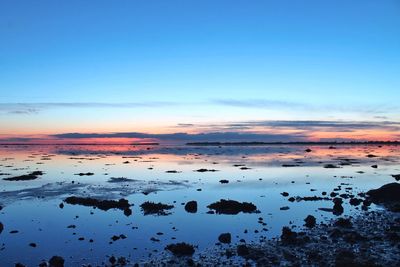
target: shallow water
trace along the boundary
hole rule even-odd
[[[220,233],[231,232],[233,244],[244,238],[247,242],[256,241],[263,237],[273,238],[279,236],[282,226],[293,225],[297,228],[303,228],[304,218],[311,213],[320,223],[336,216],[317,208],[332,208],[332,201],[310,201],[290,202],[279,193],[286,191],[291,196],[320,196],[325,191],[328,195],[341,184],[340,193],[350,192],[356,194],[395,181],[391,175],[400,173],[400,154],[397,146],[338,146],[334,149],[324,146],[311,146],[311,152],[307,153],[304,146],[204,147],[170,146],[69,146],[0,146],[0,204],[3,208],[0,212],[0,222],[5,226],[0,236],[0,266],[13,266],[17,261],[32,267],[54,255],[64,256],[67,267],[90,263],[96,265],[108,261],[108,256],[124,256],[134,262],[141,262],[160,255],[168,243],[185,242],[198,246],[196,253],[214,246]],[[89,196],[104,199],[127,198],[133,206],[131,216],[125,216],[121,210],[111,210],[105,211],[84,206],[64,204],[62,209],[58,206],[65,198],[71,196]],[[254,203],[261,213],[230,215],[207,214],[207,205],[222,199],[230,199]],[[146,201],[160,202],[174,205],[170,215],[164,216],[143,215],[139,205]],[[35,180],[25,181],[6,181],[2,178],[26,174],[36,170],[44,171],[44,175]],[[355,215],[359,212],[359,207],[349,205],[348,199],[344,199],[344,216]],[[183,204],[191,200],[198,201],[198,210],[196,214],[186,213]],[[110,183],[110,177],[124,177],[135,180],[130,182]],[[124,234],[127,238],[110,243],[112,235]],[[323,168],[326,163],[337,164],[340,168]],[[201,168],[218,170],[214,172],[195,172]],[[347,159],[351,159],[352,165],[339,165]],[[79,176],[75,174],[93,172],[93,176]],[[258,223],[258,217],[263,217],[266,227]],[[229,180],[229,184],[220,184],[221,179]],[[283,164],[298,165],[294,167],[282,167]],[[36,243],[38,247],[32,248],[29,243]],[[76,225],[76,229],[66,228],[70,225]],[[279,209],[288,205],[288,211]],[[380,209],[372,204],[371,209]],[[152,236],[160,241],[151,241]],[[376,163],[379,168],[371,168]],[[9,233],[15,229],[19,233]],[[372,154],[378,157],[366,157]],[[178,173],[167,173],[173,170]],[[244,166],[250,169],[240,169]],[[83,241],[77,239],[84,237]]]

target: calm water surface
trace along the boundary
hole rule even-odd
[[[334,149],[324,146],[311,146],[311,152],[305,152],[306,146],[209,147],[161,146],[146,147],[140,146],[0,146],[0,204],[3,208],[0,212],[0,222],[5,226],[0,236],[0,266],[13,266],[17,261],[33,267],[55,255],[64,256],[67,266],[75,266],[88,263],[99,264],[106,262],[111,255],[128,257],[132,262],[145,261],[152,257],[159,257],[168,243],[185,242],[198,246],[197,253],[213,247],[221,233],[231,232],[233,244],[244,238],[248,242],[256,241],[263,237],[273,238],[279,236],[282,226],[293,224],[298,230],[302,228],[304,218],[311,213],[320,223],[335,216],[330,213],[318,210],[318,208],[332,208],[332,201],[310,201],[290,202],[279,193],[286,191],[291,196],[321,196],[324,191],[329,194],[341,184],[340,193],[350,192],[356,194],[395,180],[391,175],[400,173],[399,149],[395,146],[338,146]],[[62,209],[58,206],[67,196],[88,196],[103,199],[113,199],[126,198],[133,204],[131,216],[126,216],[119,210],[104,211],[83,206],[65,204]],[[257,214],[219,215],[207,213],[207,205],[221,199],[229,199],[254,203],[261,213]],[[146,201],[161,202],[174,205],[170,215],[164,216],[143,215],[139,205]],[[37,179],[29,181],[5,181],[4,178],[30,173],[36,169],[45,173]],[[187,213],[182,204],[192,200],[198,201],[198,210],[196,214]],[[357,215],[359,207],[350,206],[345,199],[343,216]],[[130,182],[110,183],[112,177],[123,177],[135,180]],[[112,235],[124,234],[127,238],[110,243]],[[340,168],[323,168],[326,163],[337,164]],[[263,217],[267,225],[263,226],[258,223],[258,217]],[[198,169],[214,169],[216,172],[197,172]],[[93,176],[80,176],[75,174],[93,172]],[[229,184],[220,184],[221,179],[229,180]],[[37,247],[30,247],[29,243],[36,243]],[[288,211],[279,209],[288,205]],[[284,163],[295,167],[283,167]],[[380,209],[372,204],[371,209]],[[151,241],[152,236],[160,241]],[[66,227],[76,225],[75,229]],[[379,168],[371,168],[376,164]]]

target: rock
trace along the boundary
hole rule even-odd
[[[281,239],[282,243],[287,244],[293,244],[297,242],[297,233],[292,231],[289,227],[283,227],[282,230]]]
[[[74,175],[83,176],[92,176],[95,174],[91,172],[86,172],[88,173],[78,173]]]
[[[197,202],[195,201],[190,201],[186,203],[185,207],[184,207],[187,212],[190,213],[196,213],[197,211]]]
[[[362,199],[356,198],[351,198],[349,202],[351,205],[356,206],[360,205],[363,201]]]
[[[341,215],[344,211],[344,209],[342,205],[343,201],[341,198],[334,198],[333,201],[334,202],[333,213],[335,215]]]
[[[210,209],[214,210],[218,214],[226,214],[235,215],[241,212],[246,213],[255,213],[259,212],[254,204],[246,202],[241,203],[241,202],[230,200],[221,199],[220,201],[211,204],[207,206]]]
[[[378,165],[371,165],[372,168],[378,168]]]
[[[289,193],[287,192],[282,192],[281,195],[285,197],[289,196]]]
[[[35,243],[30,243],[29,246],[35,248],[37,247],[37,244]]]
[[[174,206],[161,203],[156,203],[147,201],[140,205],[140,206],[145,216],[146,215],[155,215],[164,216],[170,214],[170,212],[165,211],[174,208]]]
[[[283,206],[285,207],[279,207],[281,208],[279,209],[285,211],[283,210],[287,210],[291,209],[287,206]]]
[[[231,234],[229,233],[222,233],[218,238],[218,240],[222,243],[228,244],[231,243]]]
[[[313,228],[316,224],[316,218],[314,216],[310,215],[309,215],[304,219],[305,223],[304,225],[309,228]]]
[[[3,178],[3,180],[10,181],[21,181],[34,180],[38,178],[40,176],[44,174],[42,171],[36,171],[29,173],[29,174],[18,176],[6,178]]]
[[[246,245],[242,244],[243,245],[238,245],[237,248],[237,252],[238,256],[244,257],[248,256],[250,252],[249,253],[249,249]]]
[[[211,169],[206,169],[202,168],[202,169],[195,170],[195,172],[215,172],[219,170]]]
[[[182,243],[170,244],[165,247],[165,250],[168,250],[176,256],[178,257],[187,256],[191,256],[193,255],[195,251],[194,246],[183,242]]]
[[[124,199],[121,199],[117,201],[113,200],[100,200],[92,198],[76,197],[72,196],[65,199],[64,201],[69,204],[74,205],[79,205],[95,207],[100,209],[106,211],[110,209],[118,209],[123,210],[125,215],[129,216],[131,213],[131,209],[130,211],[131,204],[129,204],[128,200]]]
[[[221,184],[225,184],[229,183],[229,180],[223,179],[219,181]]]
[[[400,179],[400,174],[395,174],[397,175],[390,175],[394,178],[395,178],[396,181],[399,181]]]
[[[3,224],[0,222],[0,234],[1,234],[4,228]]]
[[[326,164],[325,163],[324,168],[341,168],[333,164]]]
[[[308,153],[313,151],[309,148],[308,147],[305,151],[306,152]]]
[[[334,225],[338,227],[347,228],[351,228],[352,226],[352,221],[351,223],[350,219],[346,218],[347,219],[343,218],[339,218],[335,221]]]
[[[49,266],[52,267],[64,267],[64,262],[65,262],[63,258],[59,256],[53,256],[49,261]]]
[[[398,183],[391,183],[384,185],[378,189],[371,190],[367,192],[368,197],[368,201],[370,201],[376,204],[382,204],[388,209],[391,211],[396,212],[400,212],[400,184]]]
[[[390,183],[385,185],[384,185],[378,189],[371,190],[367,192],[367,193],[372,201],[372,202],[377,203],[389,201],[400,201],[400,184],[398,183]]]

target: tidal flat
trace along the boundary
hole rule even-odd
[[[356,266],[398,266],[400,259],[398,254],[400,241],[400,191],[398,182],[400,175],[400,145],[287,145],[221,146],[149,145],[0,145],[0,266],[39,266],[126,266],[193,266],[197,265],[262,266]],[[384,194],[367,192],[391,184]]]

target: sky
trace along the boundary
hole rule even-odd
[[[0,142],[75,142],[80,141],[125,142],[145,140],[257,140],[274,141],[311,140],[400,140],[400,104],[400,0],[361,0],[345,1],[296,0],[256,1],[243,0],[159,1],[152,0],[134,1],[71,0],[67,1],[39,0],[35,1],[2,0],[0,6]],[[99,134],[90,137],[81,134]]]

